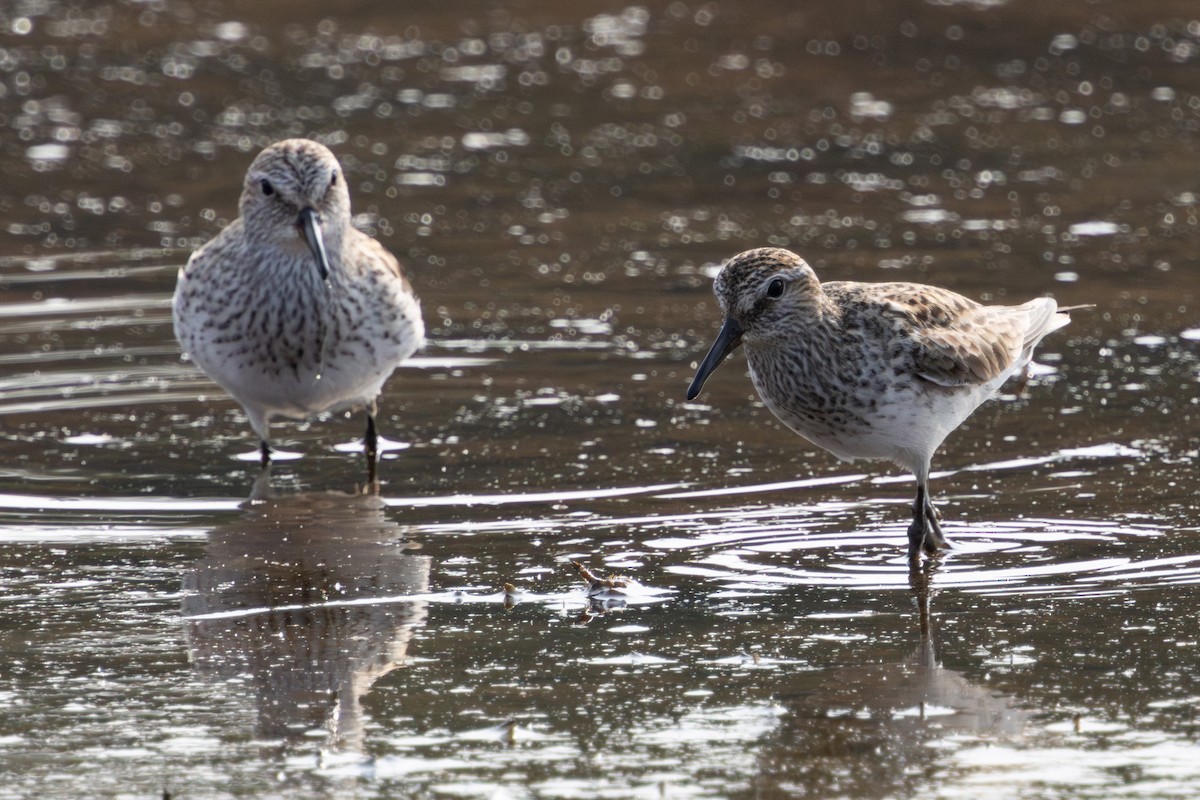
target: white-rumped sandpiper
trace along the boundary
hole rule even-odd
[[[260,440],[263,466],[270,462],[270,422],[273,417],[301,419],[325,412],[361,407],[368,413],[365,444],[370,480],[374,483],[378,448],[375,419],[377,397],[390,374],[423,344],[424,328],[419,303],[397,259],[375,240],[352,227],[347,181],[336,158],[325,146],[307,139],[290,139],[270,145],[254,159],[245,177],[237,219],[193,254],[179,274],[173,306],[176,335],[186,353],[209,376],[240,403]]]
[[[725,318],[718,336],[696,373],[686,396],[694,400],[712,371],[739,345],[744,345],[753,384],[766,406],[790,429],[841,459],[887,459],[913,472],[918,485],[909,537],[909,557],[915,562],[947,545],[927,489],[932,455],[945,438],[1012,375],[1027,366],[1040,339],[1070,321],[1052,298],[1038,298],[1017,306],[986,306],[942,288],[912,283],[820,282],[805,260],[785,249],[759,248],[736,255],[720,271],[713,286]]]

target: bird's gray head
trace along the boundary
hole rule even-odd
[[[330,254],[340,251],[342,237],[350,218],[350,202],[346,182],[336,158],[328,148],[314,141],[305,139],[289,139],[270,145],[259,154],[248,169],[239,206],[244,225],[245,235],[286,250],[310,251],[322,278],[327,277],[330,267]]]
[[[787,250],[776,248],[759,248],[740,253],[725,264],[714,283],[714,290],[725,318],[715,342],[699,367],[688,392],[689,400],[698,395],[706,379],[726,357],[745,340],[753,345],[786,339],[816,316],[823,294],[815,273],[801,257]]]
[[[759,248],[740,253],[726,263],[714,282],[714,291],[725,317],[736,320],[748,341],[772,339],[777,332],[783,335],[816,311],[821,294],[820,284],[814,272],[801,257],[790,251],[778,248]]]

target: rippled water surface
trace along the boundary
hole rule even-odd
[[[1191,2],[744,2],[455,4],[156,2],[79,4],[47,0],[0,7],[0,589],[0,797],[1183,797],[1200,782],[1200,598],[1200,259],[1200,10]],[[903,556],[912,479],[886,464],[840,463],[786,432],[758,402],[737,354],[690,404],[683,393],[719,322],[710,282],[724,258],[764,243],[797,249],[827,279],[930,281],[996,303],[1042,295],[1094,306],[1044,342],[1030,384],[981,408],[938,453],[933,484],[955,550],[911,577]],[[181,356],[169,323],[175,271],[234,215],[244,167],[265,143],[288,136],[318,137],[339,155],[351,184],[356,223],[404,259],[423,302],[430,343],[388,383],[379,417],[386,444],[379,495],[362,494],[361,420],[341,415],[276,430],[283,457],[261,477],[242,411]]]

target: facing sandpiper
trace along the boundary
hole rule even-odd
[[[324,412],[363,407],[367,414],[365,445],[370,481],[374,483],[378,448],[375,419],[377,397],[391,372],[423,344],[424,328],[419,303],[397,259],[375,240],[352,227],[347,182],[333,153],[312,140],[290,139],[270,145],[255,158],[247,171],[239,204],[240,216],[193,254],[179,274],[173,303],[175,335],[192,360],[243,407],[260,442],[263,467],[270,463],[270,422],[273,417],[302,419]]]
[[[1038,298],[1017,306],[985,306],[948,290],[915,283],[819,282],[811,267],[798,255],[783,249],[759,248],[734,256],[716,277],[714,289],[725,318],[717,337],[687,391],[689,401],[699,394],[707,378],[738,345],[744,344],[753,384],[766,406],[790,429],[841,459],[887,459],[913,472],[918,485],[909,534],[909,558],[916,563],[922,552],[931,555],[947,545],[927,487],[932,455],[946,437],[1013,374],[1025,368],[1042,337],[1070,322],[1053,298]]]

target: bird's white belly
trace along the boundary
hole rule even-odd
[[[374,355],[341,347],[336,357],[328,355],[315,359],[283,364],[269,359],[255,358],[241,351],[214,346],[210,348],[199,347],[192,351],[192,357],[203,370],[244,406],[253,406],[268,414],[297,418],[367,404],[379,394],[384,383],[394,370],[415,348],[403,353],[397,348],[378,348]]]
[[[780,403],[777,395],[760,391],[765,404],[791,430],[842,460],[888,460],[914,471],[926,463],[948,435],[960,425],[976,408],[993,394],[1003,380],[997,380],[985,385],[949,388],[929,385],[905,390],[890,389],[868,412],[851,409],[835,409],[825,414],[811,415]]]

